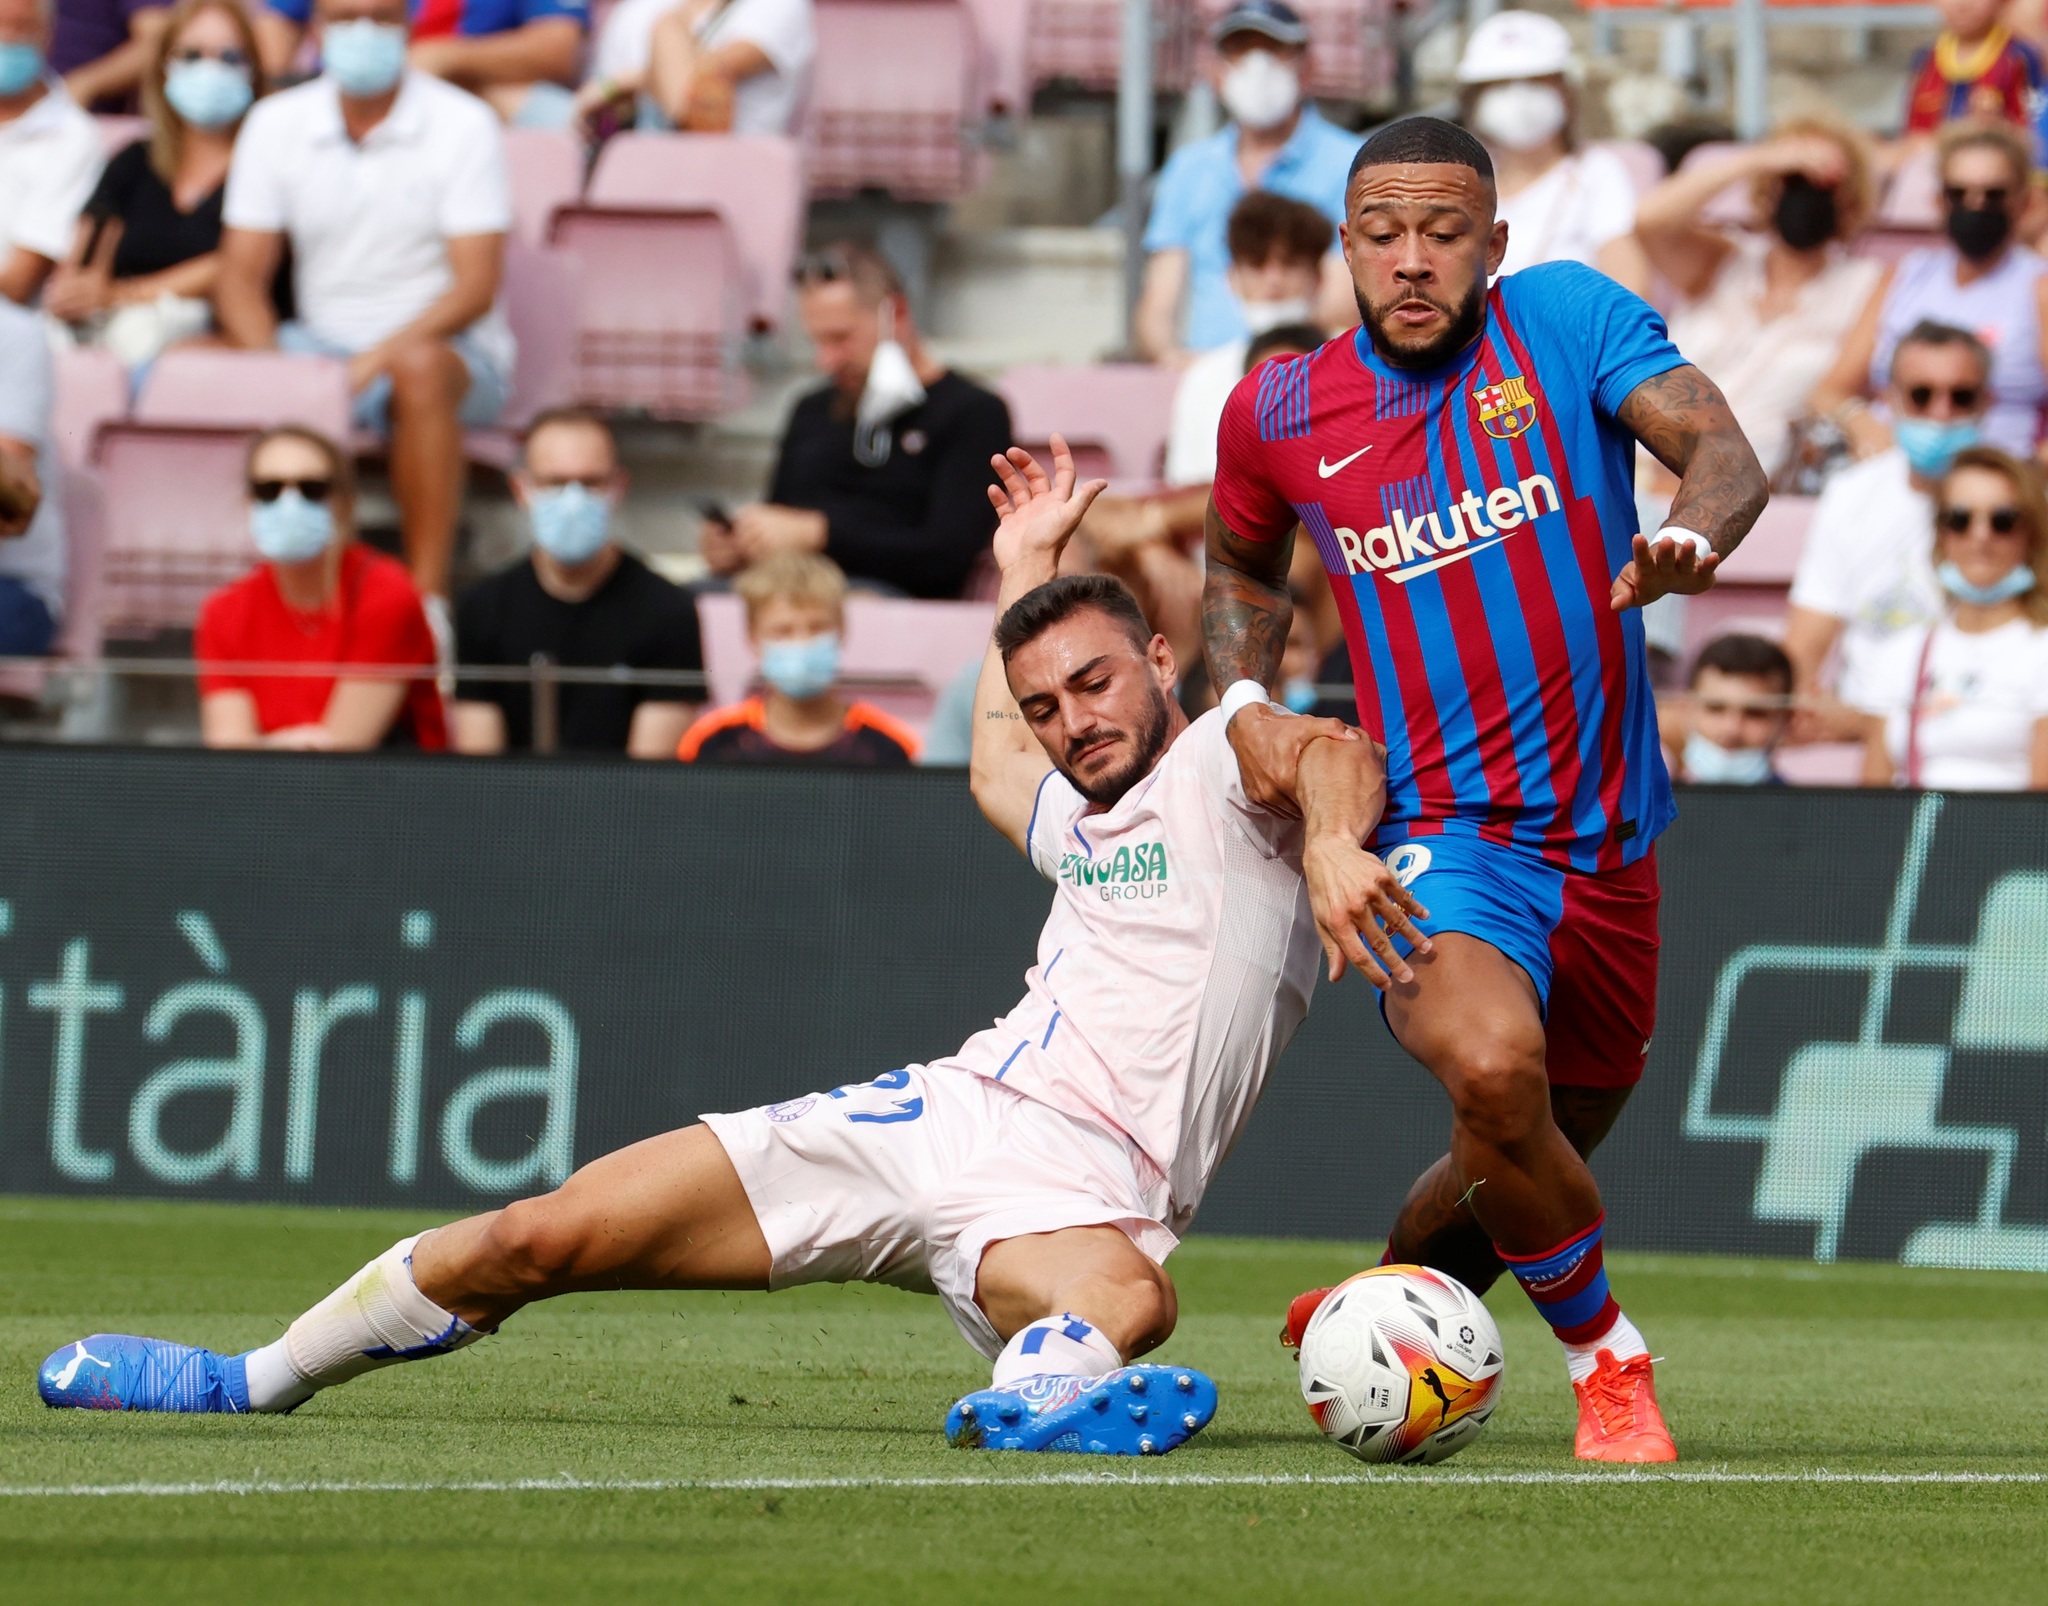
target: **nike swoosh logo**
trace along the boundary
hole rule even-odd
[[[56,1375],[53,1380],[55,1387],[60,1390],[67,1389],[71,1384],[77,1372],[85,1360],[92,1360],[95,1364],[104,1365],[109,1364],[97,1357],[93,1357],[86,1351],[82,1342],[77,1342],[74,1355]]]
[[[1411,564],[1407,567],[1378,571],[1393,583],[1405,584],[1420,576],[1454,563],[1468,560],[1478,553],[1500,544],[1507,539],[1512,532],[1498,534],[1490,540],[1465,547],[1424,562]]]
[[[1318,469],[1319,477],[1325,479],[1332,477],[1371,449],[1371,445],[1360,448],[1332,465],[1326,458],[1319,457]]]

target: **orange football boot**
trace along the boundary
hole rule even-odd
[[[1611,1351],[1602,1349],[1596,1353],[1596,1370],[1587,1380],[1573,1384],[1580,1410],[1574,1450],[1578,1459],[1614,1463],[1666,1463],[1678,1460],[1675,1446],[1664,1423],[1655,1396],[1651,1359],[1646,1353],[1619,1363]]]
[[[1324,1287],[1305,1292],[1295,1297],[1290,1303],[1280,1335],[1281,1343],[1291,1350],[1298,1352],[1304,1332],[1318,1309],[1333,1291],[1333,1287]]]

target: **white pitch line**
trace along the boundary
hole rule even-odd
[[[1230,1488],[1615,1485],[1632,1486],[1683,1485],[2037,1485],[2048,1483],[2048,1472],[1841,1472],[1819,1469],[1790,1472],[1747,1472],[1724,1469],[1692,1469],[1665,1473],[1634,1469],[1611,1472],[1575,1471],[1476,1472],[1397,1471],[1353,1474],[1161,1474],[1077,1472],[1028,1477],[779,1477],[703,1479],[583,1479],[572,1477],[474,1481],[236,1480],[172,1483],[0,1485],[0,1498],[149,1498],[219,1496],[486,1493],[788,1492],[887,1489],[1122,1487],[1126,1488]]]

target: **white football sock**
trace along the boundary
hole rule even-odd
[[[280,1411],[302,1402],[315,1391],[387,1365],[453,1351],[485,1335],[423,1296],[413,1278],[410,1259],[418,1235],[395,1244],[292,1323],[282,1340],[250,1354],[246,1363],[253,1410]]]
[[[1029,1377],[1049,1375],[1099,1377],[1125,1364],[1115,1346],[1095,1327],[1069,1314],[1038,1319],[1015,1334],[993,1364],[992,1387],[1007,1387]]]
[[[1565,1343],[1564,1347],[1571,1380],[1575,1383],[1584,1382],[1596,1370],[1598,1353],[1603,1350],[1611,1352],[1617,1361],[1624,1362],[1635,1356],[1648,1354],[1648,1347],[1641,1334],[1625,1314],[1618,1313],[1615,1323],[1599,1338],[1583,1343]]]

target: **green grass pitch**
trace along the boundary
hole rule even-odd
[[[2040,1602],[2048,1594],[2048,1278],[1615,1255],[1616,1289],[1662,1356],[1660,1389],[1692,1481],[1579,1471],[1569,1455],[1570,1399],[1555,1347],[1512,1286],[1490,1296],[1508,1345],[1506,1400],[1477,1446],[1433,1472],[1362,1468],[1315,1435],[1274,1334],[1288,1296],[1369,1262],[1365,1247],[1195,1238],[1175,1257],[1182,1325],[1163,1356],[1207,1368],[1222,1387],[1218,1419],[1193,1445],[1158,1463],[953,1453],[938,1431],[948,1403],[987,1376],[933,1301],[882,1289],[579,1298],[529,1310],[500,1337],[451,1359],[385,1372],[324,1395],[290,1419],[169,1418],[47,1412],[34,1397],[33,1368],[56,1345],[97,1329],[133,1330],[234,1349],[269,1340],[293,1314],[418,1220],[368,1212],[0,1199],[0,1600],[314,1600],[916,1602],[1500,1601],[1529,1602]],[[218,1485],[201,1493],[51,1493],[119,1486]]]

